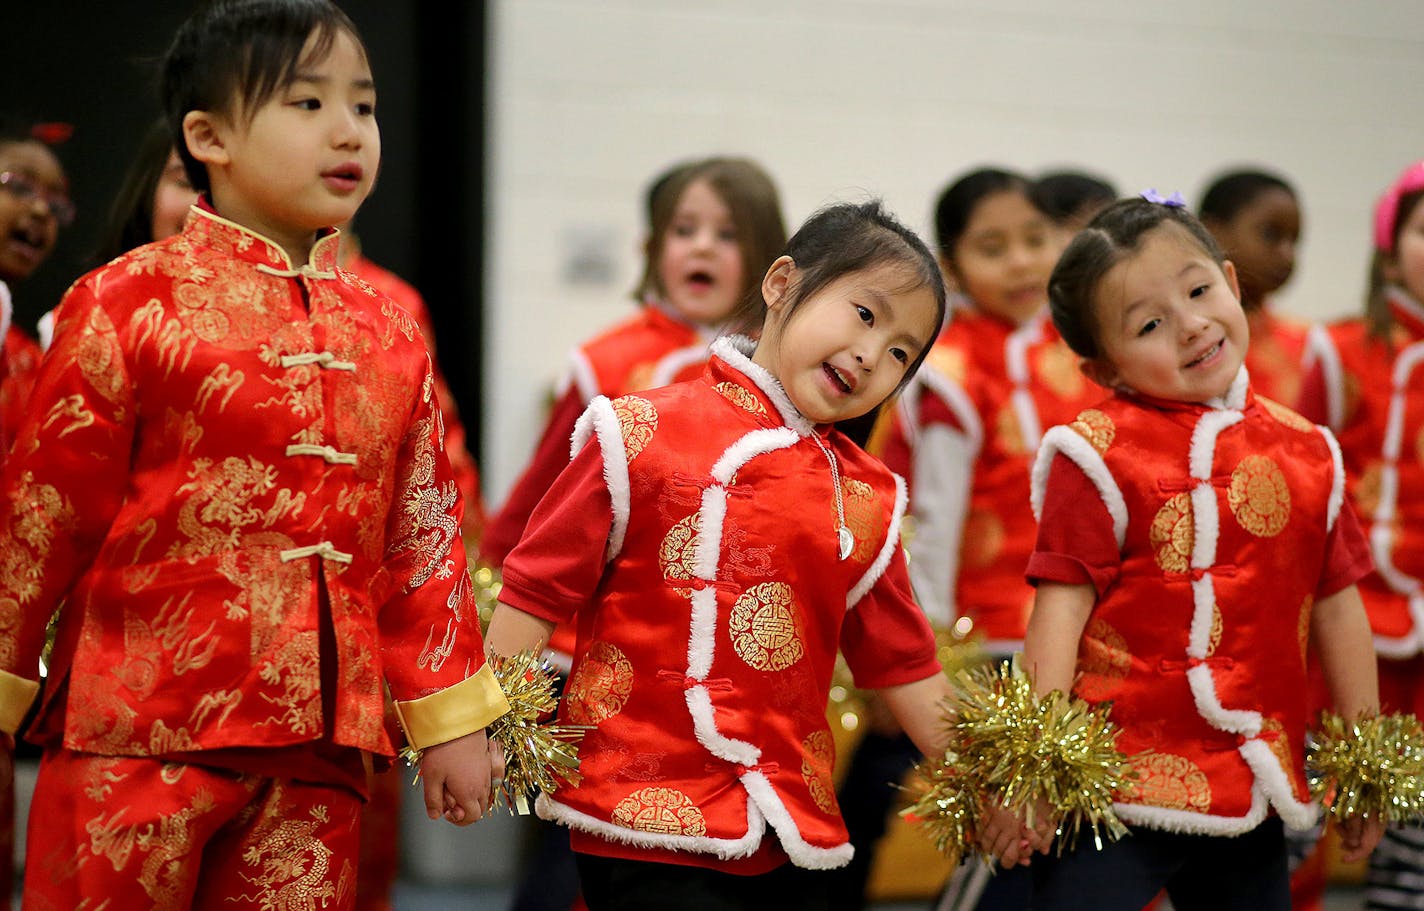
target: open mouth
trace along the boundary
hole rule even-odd
[[[22,226],[12,231],[9,236],[9,241],[12,246],[18,248],[21,254],[31,258],[39,256],[45,248],[46,242],[45,236],[37,229]]]
[[[702,271],[695,271],[687,276],[686,280],[689,285],[695,288],[702,290],[710,288],[714,283],[714,279],[709,273]]]
[[[853,386],[842,373],[828,363],[822,363],[823,370],[834,386],[840,389],[843,393],[848,394],[854,391]]]
[[[1213,345],[1199,356],[1186,364],[1186,368],[1191,368],[1199,365],[1208,360],[1220,351],[1224,343],[1224,338]]]
[[[358,186],[363,175],[363,170],[360,165],[353,162],[344,164],[323,172],[322,177],[329,183],[339,188],[352,189]]]

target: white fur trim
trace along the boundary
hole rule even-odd
[[[570,354],[567,374],[560,384],[560,395],[571,385],[577,388],[582,402],[588,403],[601,394],[595,370],[587,356],[581,349],[574,349]]]
[[[1191,491],[1190,498],[1193,515],[1193,531],[1194,535],[1191,562],[1192,569],[1208,570],[1215,564],[1220,528],[1219,505],[1215,488],[1210,481],[1198,481]]]
[[[1319,819],[1319,807],[1313,802],[1301,803],[1295,800],[1290,780],[1269,745],[1260,739],[1252,739],[1241,745],[1239,751],[1255,775],[1257,787],[1261,789],[1287,825],[1294,829],[1303,830],[1313,827]]]
[[[1333,467],[1332,476],[1332,484],[1327,506],[1327,531],[1332,531],[1342,506],[1345,492],[1345,477],[1342,453],[1335,435],[1326,427],[1317,425],[1316,429],[1321,433],[1331,454]]]
[[[984,441],[984,431],[982,422],[974,403],[959,385],[951,379],[926,363],[922,365],[916,376],[916,383],[941,399],[952,412],[961,425],[961,429],[971,441],[973,452],[976,456]],[[918,430],[918,412],[910,425]]]
[[[899,476],[892,473],[896,487],[896,495],[891,517],[884,540],[875,560],[865,573],[848,594],[846,605],[848,610],[854,607],[875,584],[881,578],[900,543],[900,529],[908,501],[908,491],[904,480]]]
[[[716,728],[715,711],[710,694],[705,686],[694,686],[685,689],[685,699],[692,719],[697,740],[713,755],[739,766],[752,767],[759,763],[761,752],[759,748],[748,742],[725,737]]]
[[[596,435],[603,455],[603,474],[612,505],[613,520],[610,532],[606,559],[610,561],[620,552],[625,538],[631,510],[630,489],[626,450],[619,421],[608,398],[604,396],[596,396],[577,421],[571,440],[571,458],[580,451],[592,435]]]
[[[1220,836],[1231,836],[1243,834],[1252,830],[1266,819],[1268,803],[1258,784],[1252,791],[1252,804],[1244,817],[1226,817],[1143,805],[1118,803],[1114,805],[1114,810],[1123,822],[1156,830],[1192,834]]]
[[[1060,452],[1074,462],[1095,486],[1113,521],[1113,534],[1120,549],[1124,545],[1128,521],[1128,510],[1122,494],[1101,455],[1083,437],[1066,425],[1052,427],[1045,435],[1035,460],[1031,474],[1031,504],[1036,520],[1041,518],[1049,471],[1055,454]]]
[[[1007,374],[1014,386],[1011,396],[1011,402],[1025,447],[1030,450],[1037,449],[1042,435],[1042,426],[1035,402],[1028,388],[1030,373],[1027,357],[1027,348],[1041,338],[1046,315],[1041,315],[1028,321],[1013,331],[1005,341],[1004,354]]]
[[[0,344],[7,337],[13,318],[13,303],[11,293],[5,281],[0,281]]]
[[[1207,658],[1214,618],[1215,596],[1213,578],[1208,574],[1203,574],[1200,578],[1194,579],[1191,584],[1193,596],[1194,608],[1190,628],[1189,643],[1187,652],[1190,657],[1200,660]]]
[[[657,361],[650,374],[649,389],[668,385],[674,382],[678,374],[688,367],[705,362],[708,358],[709,350],[706,341],[693,345],[675,350]]]
[[[854,853],[854,847],[847,842],[832,848],[822,848],[811,845],[805,841],[790,814],[765,776],[757,771],[750,771],[742,776],[741,781],[753,803],[757,805],[776,833],[787,855],[796,866],[806,869],[821,870],[842,867],[849,863]]]
[[[645,848],[675,850],[712,855],[724,860],[730,860],[748,857],[757,852],[766,829],[766,820],[755,803],[748,800],[748,832],[737,839],[722,839],[705,836],[689,836],[652,833],[635,830],[593,817],[559,802],[546,794],[541,794],[536,801],[536,811],[540,818],[562,824],[597,836],[611,842]]]
[[[720,543],[723,535],[726,513],[727,497],[726,488],[720,484],[712,484],[702,491],[692,571],[697,578],[711,582],[716,579],[721,553]]]
[[[1245,407],[1246,394],[1249,387],[1249,375],[1243,363],[1227,390],[1222,396],[1210,399],[1205,404],[1214,409],[1239,410]]]
[[[1201,480],[1209,480],[1211,476],[1217,438],[1222,431],[1243,419],[1245,414],[1238,410],[1214,410],[1203,413],[1193,430],[1190,447],[1189,468],[1191,477]]]
[[[704,680],[710,670],[715,651],[715,638],[717,614],[716,589],[710,585],[700,590],[694,590],[691,597],[691,618],[688,648],[688,676],[697,680]]]
[[[787,427],[752,430],[734,442],[717,460],[709,472],[716,482],[723,485],[729,485],[738,470],[754,458],[779,449],[789,448],[799,442],[800,437],[795,430]]]
[[[813,426],[793,405],[781,384],[771,373],[750,359],[757,344],[752,340],[740,335],[728,335],[716,339],[711,346],[711,352],[750,379],[773,403],[786,425],[802,436],[813,432]]]
[[[1217,729],[1250,737],[1258,736],[1261,728],[1262,716],[1258,712],[1225,708],[1219,701],[1210,667],[1206,664],[1199,664],[1187,670],[1187,678],[1199,712],[1204,719]]]
[[[53,344],[56,319],[56,309],[51,309],[41,316],[36,323],[36,333],[42,352],[47,352]],[[0,333],[0,338],[5,337]]]
[[[1307,336],[1305,360],[1308,366],[1312,361],[1319,364],[1324,382],[1327,425],[1338,432],[1343,422],[1343,369],[1338,351],[1328,331],[1321,325],[1311,326]]]

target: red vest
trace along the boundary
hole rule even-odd
[[[960,541],[952,607],[973,622],[975,630],[1006,652],[1021,646],[1034,591],[1023,578],[1036,536],[1036,522],[1029,505],[1030,467],[1044,429],[1068,421],[1082,409],[1103,396],[1103,390],[1082,376],[1075,356],[1044,315],[1016,327],[994,317],[972,311],[960,311],[942,335],[903,398],[900,412],[912,446],[928,425],[938,422],[957,426],[969,437],[974,455],[973,473]],[[923,526],[926,512],[964,507],[929,500],[913,487],[912,512]],[[913,561],[946,559],[944,555],[923,552],[912,545]]]
[[[1352,502],[1366,526],[1376,570],[1358,583],[1380,655],[1400,660],[1424,651],[1424,515],[1424,369],[1424,307],[1400,293],[1390,299],[1394,325],[1390,339],[1372,337],[1366,322],[1354,319],[1311,332],[1310,359],[1318,364],[1325,381],[1327,421],[1339,438]]]
[[[570,382],[577,386],[584,401],[591,402],[598,394],[612,397],[695,378],[700,375],[708,357],[708,340],[693,326],[672,317],[655,302],[647,302],[638,313],[575,349],[570,356]]]
[[[597,439],[613,509],[607,568],[591,604],[578,610],[578,639],[563,708],[564,721],[593,725],[581,744],[583,782],[540,801],[540,814],[615,842],[738,858],[752,855],[770,825],[794,864],[810,868],[840,867],[852,857],[830,777],[835,752],[824,712],[843,621],[893,564],[906,497],[896,477],[837,432],[821,439],[838,464],[845,517],[855,542],[847,560],[838,559],[837,522],[830,461],[774,379],[746,356],[747,340],[723,339],[702,379],[612,400],[596,398],[579,423],[575,443]],[[906,597],[897,609],[916,618],[927,655],[934,645],[914,603]]]
[[[1097,487],[1110,514],[1121,551],[1120,576],[1099,596],[1080,643],[1076,693],[1091,702],[1112,702],[1112,718],[1122,728],[1119,744],[1139,774],[1139,784],[1121,796],[1118,811],[1125,821],[1154,828],[1218,835],[1242,834],[1261,822],[1270,804],[1292,827],[1308,827],[1317,818],[1303,774],[1307,705],[1306,651],[1312,600],[1325,565],[1329,535],[1343,499],[1343,475],[1332,436],[1289,409],[1248,392],[1244,370],[1224,400],[1213,406],[1117,396],[1047,434],[1035,468],[1035,505],[1041,505],[1049,466],[1056,452],[1071,458]]]

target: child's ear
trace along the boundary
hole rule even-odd
[[[218,116],[211,112],[194,110],[185,114],[182,123],[184,140],[190,154],[198,161],[208,165],[225,165],[229,163],[230,157],[224,142],[223,123],[219,121]]]
[[[1222,267],[1222,271],[1225,276],[1234,296],[1240,301],[1241,299],[1241,293],[1236,268],[1230,260],[1223,260]]]
[[[1079,364],[1080,371],[1093,382],[1107,390],[1114,390],[1119,384],[1119,375],[1117,370],[1109,363],[1099,358],[1083,358]]]
[[[936,254],[936,259],[946,285],[947,293],[953,295],[961,292],[957,275],[952,262],[946,254],[940,252]]]
[[[773,262],[762,281],[762,294],[768,310],[775,310],[785,301],[796,269],[794,260],[790,256],[784,255]]]

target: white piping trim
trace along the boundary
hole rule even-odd
[[[1250,737],[1256,737],[1261,730],[1262,716],[1256,711],[1226,709],[1219,700],[1210,666],[1206,664],[1198,664],[1188,669],[1186,676],[1200,715],[1210,724],[1217,729]]]
[[[800,435],[805,436],[813,431],[813,425],[795,408],[781,384],[771,373],[750,359],[756,347],[756,342],[744,336],[730,335],[717,338],[711,345],[711,354],[719,357],[754,383],[773,403],[785,424]]]
[[[1316,324],[1308,331],[1306,345],[1306,362],[1316,361],[1320,366],[1325,389],[1326,420],[1329,427],[1338,432],[1343,422],[1343,370],[1339,353],[1331,336],[1324,326]]]
[[[984,444],[984,427],[977,410],[967,393],[954,381],[926,363],[922,365],[914,383],[938,396],[946,405],[960,422],[962,430],[971,442],[973,456],[977,454]],[[919,433],[919,416],[917,408],[912,420],[906,426],[915,428],[915,434]]]
[[[606,560],[611,561],[621,550],[627,530],[631,509],[631,502],[626,449],[619,421],[610,401],[606,396],[595,396],[578,420],[571,438],[571,458],[577,455],[592,435],[596,435],[602,452],[604,480],[610,495],[613,522],[610,530]]]
[[[1050,429],[1044,436],[1031,472],[1031,503],[1036,521],[1041,519],[1049,471],[1055,454],[1060,452],[1075,463],[1095,486],[1112,519],[1114,536],[1119,548],[1123,546],[1128,523],[1128,510],[1123,496],[1103,458],[1086,439],[1066,425],[1059,425]]]
[[[849,863],[854,854],[854,847],[847,842],[831,848],[816,847],[805,841],[790,814],[769,782],[761,772],[751,770],[742,776],[741,781],[753,803],[758,806],[776,833],[787,855],[796,866],[806,869],[821,870],[842,867]]]
[[[754,767],[760,760],[761,752],[759,748],[748,742],[725,737],[718,731],[715,720],[715,711],[710,694],[705,686],[698,685],[685,689],[685,700],[692,719],[696,738],[714,756],[743,767]]]
[[[875,560],[847,595],[846,610],[852,609],[869,591],[883,575],[900,543],[900,529],[908,501],[908,490],[903,478],[892,473],[896,487],[896,496],[885,539]]]
[[[1114,803],[1114,810],[1121,820],[1130,825],[1138,825],[1157,830],[1193,834],[1224,836],[1240,835],[1252,830],[1266,818],[1268,803],[1258,784],[1252,788],[1252,803],[1244,817],[1229,817],[1137,804]]]
[[[672,384],[680,372],[693,365],[707,362],[709,351],[707,343],[703,342],[698,344],[678,349],[666,355],[657,361],[650,375],[649,388],[655,388]]]
[[[748,832],[736,839],[723,839],[704,836],[687,836],[642,832],[599,819],[560,803],[546,794],[541,794],[536,801],[536,811],[540,818],[559,823],[597,836],[611,842],[643,848],[676,850],[713,855],[726,861],[748,857],[757,851],[766,828],[766,820],[755,803],[748,800]]]
[[[1326,427],[1316,425],[1316,429],[1320,432],[1330,451],[1333,465],[1332,484],[1327,506],[1327,531],[1332,531],[1343,504],[1345,491],[1345,477],[1342,453],[1335,435]]]

